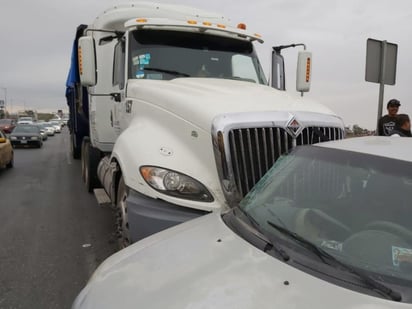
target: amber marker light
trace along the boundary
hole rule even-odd
[[[311,59],[309,58],[307,58],[306,69],[306,82],[309,82],[310,78],[311,61]]]
[[[188,20],[187,23],[191,25],[196,25],[197,23],[197,21],[193,20]]]
[[[225,29],[227,27],[225,25],[221,24],[219,24],[215,25],[219,28]]]
[[[82,52],[81,47],[78,47],[78,58],[79,70],[79,74],[82,75],[83,75],[83,67]]]
[[[152,174],[151,175],[152,168],[148,167],[142,167],[141,166],[140,171],[144,179],[147,181],[151,178]]]
[[[253,35],[259,38],[263,37],[259,34],[256,33]]]
[[[212,23],[210,22],[203,22],[203,25],[206,26],[212,26]]]
[[[238,29],[246,30],[247,27],[246,24],[242,23],[239,23],[237,26]]]
[[[135,22],[140,23],[147,23],[147,19],[143,18],[140,18],[135,20],[137,21]]]

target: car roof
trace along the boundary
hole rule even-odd
[[[393,136],[368,136],[366,137],[362,137],[348,138],[343,140],[333,141],[315,144],[315,146],[345,150],[385,157],[406,161],[412,162],[412,138]]]

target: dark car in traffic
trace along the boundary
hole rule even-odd
[[[9,134],[12,132],[16,125],[16,120],[12,119],[0,119],[0,131],[1,129],[4,133]]]
[[[10,135],[10,139],[13,147],[20,146],[34,146],[38,148],[41,148],[43,144],[41,133],[39,127],[35,125],[22,124],[16,126],[13,131]]]

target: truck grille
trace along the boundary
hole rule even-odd
[[[265,128],[252,128],[232,129],[228,135],[231,160],[235,183],[242,197],[246,195],[258,181],[271,167],[282,154],[286,154],[293,148],[298,145],[302,145],[313,144],[324,141],[342,139],[344,135],[342,129],[333,127],[306,127],[297,137],[293,137],[285,128],[277,127],[267,127]]]

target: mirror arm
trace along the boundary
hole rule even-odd
[[[295,43],[297,44],[284,45],[276,46],[272,47],[274,51],[278,54],[280,54],[281,50],[284,49],[294,47],[292,48],[299,46],[303,46],[304,50],[306,50],[306,45],[303,43]]]

